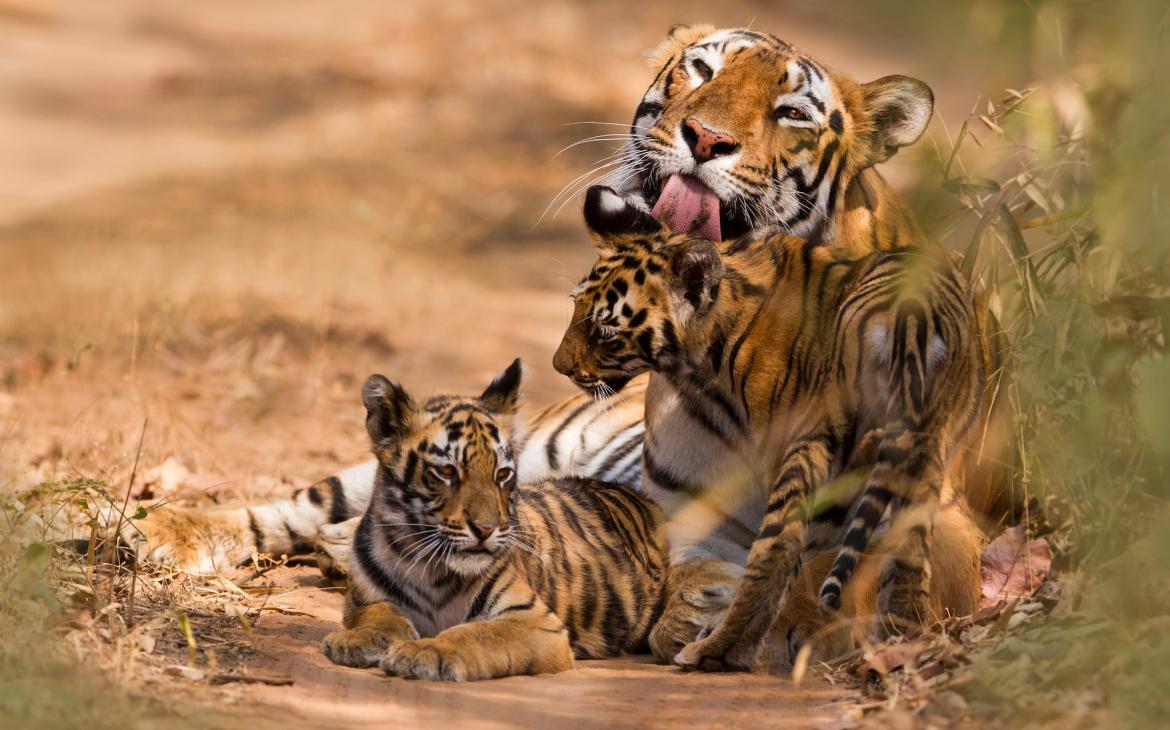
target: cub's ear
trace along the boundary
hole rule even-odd
[[[368,433],[375,448],[391,446],[408,434],[415,409],[413,401],[401,386],[379,374],[373,374],[365,382],[362,389],[362,400],[367,412],[366,423]]]
[[[520,359],[515,359],[504,372],[497,376],[482,394],[480,398],[485,408],[494,414],[506,416],[514,415],[518,408],[520,397],[520,388],[523,375],[523,367]]]
[[[698,311],[702,311],[714,300],[723,272],[722,260],[716,248],[710,241],[703,239],[691,239],[671,247],[671,272],[676,285],[676,290]]]
[[[881,78],[862,85],[863,99],[872,126],[869,154],[869,163],[874,164],[885,161],[900,148],[916,142],[926,129],[932,115],[934,98],[930,87],[918,80],[907,76],[894,75]]]
[[[646,212],[633,205],[611,188],[599,185],[589,187],[586,195],[584,207],[585,222],[590,232],[604,244],[609,242],[610,238],[625,235],[641,235],[657,233],[663,229],[663,225]]]

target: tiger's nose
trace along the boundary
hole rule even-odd
[[[696,162],[701,164],[720,156],[731,154],[739,148],[739,143],[733,136],[716,132],[703,126],[699,121],[693,118],[688,118],[683,123],[681,132],[684,139],[688,145]]]
[[[485,524],[474,521],[468,521],[469,528],[475,537],[476,537],[482,542],[486,542],[491,536],[497,526],[493,524]]]

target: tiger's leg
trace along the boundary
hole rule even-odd
[[[776,617],[790,582],[798,568],[804,543],[803,523],[789,520],[790,508],[795,501],[821,487],[829,478],[836,465],[828,434],[819,430],[804,436],[795,438],[780,463],[778,476],[768,491],[768,501],[761,529],[752,545],[740,585],[723,621],[711,634],[684,647],[673,660],[683,668],[709,671],[748,670],[753,666],[764,638]]]
[[[694,560],[672,565],[667,573],[663,611],[647,639],[652,652],[661,662],[670,663],[682,648],[700,636],[712,631],[723,617],[734,596],[742,570],[741,566],[718,560]]]
[[[388,675],[412,679],[451,681],[467,681],[509,676],[559,672],[572,667],[573,655],[568,633],[562,622],[534,593],[526,581],[512,571],[507,572],[481,592],[488,611],[439,633],[435,637],[402,642],[391,646],[379,664]]]
[[[320,481],[305,489],[299,489],[290,497],[245,506],[204,508],[167,505],[151,510],[143,520],[108,520],[122,526],[120,541],[133,549],[136,558],[174,566],[193,573],[216,573],[241,565],[258,553],[293,556],[312,553],[323,527],[361,516],[369,503],[376,462],[367,462]]]
[[[825,551],[805,559],[780,613],[770,632],[761,655],[761,663],[774,671],[790,671],[802,646],[809,643],[809,662],[831,662],[845,656],[881,629],[879,592],[886,568],[894,562],[885,556],[898,553],[897,536],[891,531],[868,548],[842,595],[841,608],[831,616],[819,610],[817,602],[818,589],[832,567],[835,551]],[[929,619],[969,615],[977,610],[981,590],[980,555],[984,542],[983,535],[962,497],[957,496],[939,508],[931,548],[932,579],[928,605]]]
[[[889,625],[920,625],[925,618],[930,581],[930,546],[944,473],[944,454],[940,443],[929,426],[911,429],[892,425],[887,429],[878,453],[878,459],[861,497],[855,505],[840,549],[829,573],[821,587],[819,601],[822,611],[835,611],[840,605],[842,589],[856,567],[887,507],[893,502],[896,516],[890,532],[899,538],[882,590],[884,597],[878,604]]]
[[[390,602],[378,602],[361,605],[357,603],[352,586],[347,596],[343,622],[344,628],[328,634],[322,642],[322,651],[333,663],[360,668],[375,666],[389,647],[397,643],[418,639],[418,633],[409,619]]]

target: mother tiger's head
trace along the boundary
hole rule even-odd
[[[672,359],[681,357],[688,326],[708,312],[719,295],[725,274],[721,256],[712,242],[686,234],[674,234],[663,224],[626,201],[611,188],[596,185],[588,190],[584,207],[586,223],[596,240],[600,259],[572,293],[574,308],[572,320],[555,354],[553,367],[595,398],[617,393],[632,377],[650,370],[665,371],[671,369]],[[749,286],[744,282],[731,282],[738,287]]]
[[[367,411],[366,426],[379,464],[370,516],[385,531],[396,551],[410,562],[437,560],[459,574],[472,575],[487,569],[498,555],[510,546],[515,529],[514,500],[516,485],[515,456],[513,452],[513,423],[518,406],[522,369],[518,359],[477,397],[437,396],[418,404],[401,386],[380,375],[369,376],[362,389],[362,399]]]
[[[862,85],[808,57],[775,36],[750,29],[718,30],[706,25],[673,28],[653,56],[658,73],[637,108],[617,169],[607,182],[631,204],[665,222],[677,233],[693,232],[713,240],[738,237],[750,231],[779,230],[816,241],[842,234],[832,229],[849,197],[858,198],[849,207],[868,208],[866,220],[880,204],[875,186],[888,193],[880,179],[862,183],[859,174],[917,140],[925,130],[933,110],[933,97],[928,85],[907,76],[888,76]],[[907,215],[900,210],[891,217]]]

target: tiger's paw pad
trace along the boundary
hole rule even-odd
[[[366,668],[375,666],[392,642],[384,634],[366,629],[345,629],[332,632],[324,638],[321,648],[326,657],[336,664],[358,668]]]
[[[477,678],[470,675],[466,660],[456,652],[449,650],[432,640],[423,639],[414,641],[403,642],[390,649],[381,660],[380,667],[388,675],[408,679],[461,682]]]
[[[717,631],[710,636],[690,643],[675,655],[673,662],[686,671],[723,672],[750,671],[754,662],[754,652],[747,652],[721,638]]]

